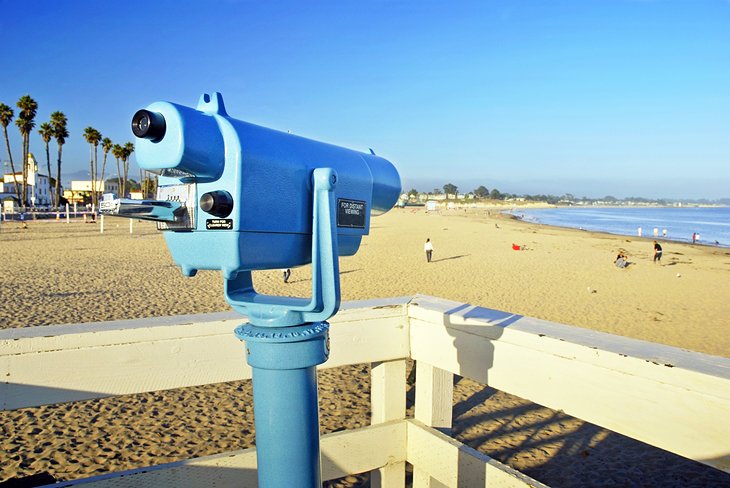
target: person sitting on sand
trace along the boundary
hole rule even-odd
[[[619,252],[614,262],[617,268],[624,268],[628,267],[629,264],[627,255],[622,251],[619,251]]]

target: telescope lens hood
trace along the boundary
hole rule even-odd
[[[148,110],[143,109],[137,111],[134,115],[132,121],[132,131],[136,137],[150,140],[154,142],[158,142],[164,137],[166,130],[166,125],[165,120],[162,114],[156,112],[152,112]]]

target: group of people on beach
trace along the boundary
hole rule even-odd
[[[628,256],[624,250],[619,250],[618,254],[614,261],[615,266],[619,268],[626,268],[631,264],[628,260]],[[661,263],[661,260],[663,252],[662,246],[656,241],[653,241],[653,263]]]
[[[700,241],[700,234],[693,231],[691,239],[692,244],[695,244]],[[643,230],[640,225],[637,229],[637,236],[642,238]],[[653,230],[653,235],[656,239],[659,235],[659,230],[656,226]],[[662,231],[662,236],[665,240],[667,237],[667,230],[665,227]],[[715,241],[715,245],[719,245],[719,241]]]
[[[654,227],[653,231],[653,235],[656,239],[659,235],[659,231],[658,227]],[[637,229],[637,233],[638,237],[642,237],[643,230],[641,226],[640,225]],[[662,231],[662,237],[666,239],[667,235],[667,230],[665,227]]]

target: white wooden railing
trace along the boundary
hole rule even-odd
[[[730,473],[730,360],[425,296],[346,303],[331,323],[331,356],[323,368],[362,363],[372,363],[372,426],[332,434],[322,437],[323,479],[332,479],[372,470],[372,486],[404,487],[406,462],[413,464],[413,486],[540,486],[544,485],[446,436],[452,421],[453,374],[458,374]],[[231,333],[242,317],[225,313],[1,330],[0,340],[0,409],[4,410],[251,378],[251,372],[243,359],[241,343]],[[255,448],[54,485],[58,487],[89,483],[95,486],[205,486],[214,478],[218,486],[256,486]],[[406,361],[409,357],[417,361],[415,419],[406,419]]]

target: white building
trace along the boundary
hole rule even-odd
[[[28,194],[28,199],[32,207],[42,207],[52,205],[51,197],[50,180],[48,175],[38,173],[38,165],[32,153],[30,153],[27,160]],[[0,194],[7,198],[8,196],[16,198],[16,186],[20,187],[21,191],[24,179],[22,172],[6,173],[0,182]]]
[[[97,193],[118,193],[119,189],[118,181],[110,179],[105,181],[94,181]],[[92,182],[89,180],[73,180],[71,183],[71,191],[76,192],[91,192],[92,188]]]
[[[89,180],[71,180],[71,189],[64,192],[64,197],[71,202],[83,203],[85,199],[89,200],[92,190],[92,182]],[[112,193],[119,195],[119,185],[117,179],[111,178],[104,181],[95,181],[94,184],[97,194]]]

